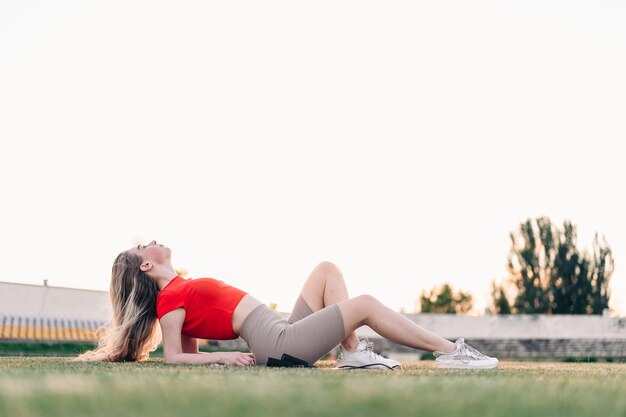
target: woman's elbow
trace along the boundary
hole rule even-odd
[[[167,364],[177,364],[177,355],[173,354],[175,355],[164,355],[164,363]]]

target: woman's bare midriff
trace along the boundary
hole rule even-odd
[[[233,312],[232,321],[233,330],[236,335],[239,335],[241,327],[245,319],[251,311],[263,303],[248,294],[246,294],[241,300]]]

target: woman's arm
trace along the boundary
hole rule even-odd
[[[217,363],[229,365],[250,365],[254,364],[254,358],[251,353],[233,352],[197,352],[197,339],[194,338],[196,352],[190,353],[183,352],[183,335],[181,335],[181,331],[185,316],[185,312],[183,308],[179,308],[164,315],[159,321],[162,329],[164,358],[165,363],[172,364],[210,364]],[[185,343],[185,350],[189,349],[192,345],[192,341],[188,340]]]
[[[199,351],[198,346],[198,342],[197,338],[189,337],[190,336],[181,335],[181,339],[182,351],[184,353],[198,353]]]
[[[179,364],[213,364],[213,363],[226,365],[249,366],[254,364],[254,359],[252,353],[234,352],[201,352],[197,353],[181,353],[176,356],[174,360],[166,363]]]

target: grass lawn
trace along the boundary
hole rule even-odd
[[[334,362],[320,361],[317,369],[246,367],[166,365],[156,358],[144,363],[70,363],[66,357],[0,357],[0,416],[72,416],[153,416],[255,416],[383,416],[482,416],[596,416],[601,417],[626,416],[626,363],[612,363],[502,362],[497,370],[438,370],[433,361],[405,362],[403,371],[364,370],[340,371],[332,369]]]

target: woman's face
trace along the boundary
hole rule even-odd
[[[162,264],[170,260],[171,256],[171,250],[163,245],[158,243],[154,240],[147,245],[139,245],[128,250],[128,252],[138,255],[145,261],[150,261],[158,264]]]

